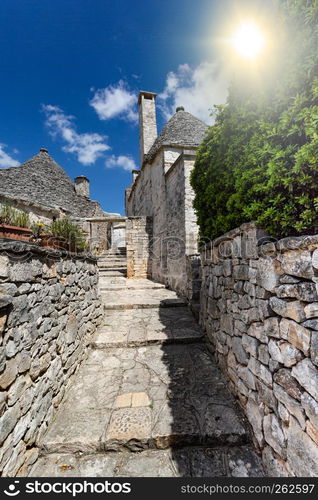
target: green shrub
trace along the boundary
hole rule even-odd
[[[253,220],[273,236],[279,237],[312,233],[316,233],[318,225],[318,44],[318,2],[314,0],[281,0],[278,13],[280,30],[289,34],[282,43],[280,63],[275,70],[268,68],[270,75],[265,73],[261,86],[257,87],[254,82],[236,80],[230,85],[228,103],[224,106],[218,106],[215,111],[216,119],[205,140],[199,149],[191,180],[195,193],[194,203],[202,237],[212,239],[244,222]]]

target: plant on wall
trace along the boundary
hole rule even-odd
[[[191,179],[195,194],[194,204],[202,237],[214,238],[244,222],[253,220],[275,237],[316,233],[318,226],[318,44],[318,4],[317,0],[279,0],[277,17],[279,21],[277,32],[287,33],[286,38],[281,41],[279,64],[274,68],[264,70],[262,85],[236,79],[230,86],[227,104],[215,108],[215,122],[199,150]]]

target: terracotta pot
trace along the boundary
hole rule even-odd
[[[22,241],[29,241],[32,235],[32,230],[27,228],[18,227],[9,225],[1,224],[0,227],[0,238],[5,238]]]
[[[58,249],[59,250],[68,250],[69,246],[68,242],[64,239],[59,237],[51,236],[53,235],[40,234],[40,245],[41,247]]]

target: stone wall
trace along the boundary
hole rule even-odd
[[[152,217],[131,217],[126,220],[126,240],[127,262],[127,277],[137,279],[144,278],[146,279],[151,277],[152,251]]]
[[[97,287],[98,272],[95,260],[86,256],[82,257],[53,250],[49,251],[29,244],[1,241],[0,246],[0,449],[0,472],[5,476],[26,475],[29,467],[38,457],[37,445],[51,420],[64,394],[67,384],[83,358],[91,335],[102,318],[102,309]]]
[[[151,165],[145,163],[132,187],[126,194],[126,212],[128,217],[135,216],[149,216],[153,218],[152,273],[151,277],[155,280],[163,283],[185,297],[187,293],[187,274],[186,270],[187,262],[187,256],[197,252],[198,228],[196,222],[196,218],[192,204],[194,194],[190,184],[190,173],[193,168],[195,159],[195,149],[187,149],[166,147],[159,150]]]
[[[252,428],[256,444],[262,451],[264,463],[270,475],[318,476],[318,296],[317,292],[318,274],[318,236],[287,238],[266,243],[255,226],[249,223],[225,235],[201,249],[202,269],[202,280],[200,322],[207,334],[208,340],[230,382],[230,387],[238,398]]]

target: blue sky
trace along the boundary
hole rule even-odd
[[[33,156],[42,147],[47,147],[50,153],[72,178],[78,175],[86,175],[91,179],[91,198],[99,200],[106,211],[124,213],[124,190],[131,182],[130,168],[139,167],[136,97],[139,89],[158,92],[158,125],[159,131],[177,105],[184,105],[186,109],[205,121],[209,120],[209,108],[226,100],[227,75],[218,56],[215,41],[222,25],[244,4],[259,8],[261,1],[229,0],[105,0],[0,0],[0,168],[17,165]]]

